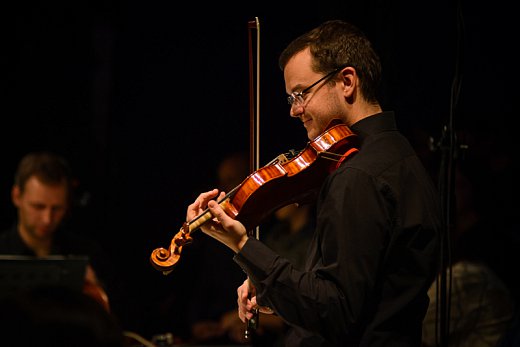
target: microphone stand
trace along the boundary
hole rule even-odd
[[[458,145],[454,126],[454,115],[460,91],[462,78],[460,72],[461,52],[463,32],[463,21],[460,1],[457,2],[457,45],[455,70],[451,93],[449,118],[448,124],[444,126],[441,137],[435,149],[441,150],[441,160],[439,170],[438,186],[440,191],[443,214],[445,222],[443,232],[441,236],[441,246],[439,258],[439,268],[440,272],[437,284],[437,324],[435,329],[436,337],[440,347],[448,347],[450,327],[451,289],[451,236],[454,225],[455,211],[455,174],[456,160],[460,156],[459,149],[467,149],[465,145]]]

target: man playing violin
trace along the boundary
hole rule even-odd
[[[421,324],[428,306],[427,290],[435,277],[440,235],[443,227],[441,207],[436,187],[409,142],[398,130],[393,112],[383,111],[376,97],[381,75],[380,60],[366,36],[357,27],[342,21],[328,21],[292,41],[281,54],[279,60],[284,76],[291,116],[301,120],[311,141],[324,132],[333,119],[338,119],[358,135],[359,152],[343,162],[324,179],[317,200],[317,221],[304,269],[300,271],[253,236],[239,220],[228,216],[218,201],[226,195],[216,189],[200,194],[187,210],[187,221],[191,220],[208,208],[214,218],[200,227],[205,233],[218,240],[235,252],[233,260],[247,273],[248,279],[238,289],[238,316],[245,322],[253,317],[253,309],[280,316],[290,327],[285,338],[286,346],[421,346]]]

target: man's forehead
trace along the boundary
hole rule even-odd
[[[51,184],[43,182],[35,176],[32,176],[26,181],[23,192],[25,196],[26,195],[37,196],[35,195],[42,196],[65,197],[67,196],[67,184],[64,182]]]
[[[304,49],[306,50],[301,51],[296,54],[289,60],[284,69],[284,77],[287,89],[289,93],[301,87],[306,86],[309,82],[314,80],[318,74],[312,70],[312,57],[309,49]]]

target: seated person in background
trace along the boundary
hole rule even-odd
[[[507,252],[506,242],[497,216],[489,215],[486,208],[478,209],[478,199],[473,182],[459,167],[456,176],[456,205],[455,226],[450,236],[452,241],[451,290],[451,301],[450,299],[448,346],[467,347],[495,347],[508,328],[513,316],[515,302],[506,280],[500,272],[507,267],[503,260]],[[436,332],[439,332],[438,317],[437,283],[434,282],[428,292],[430,303],[423,324],[423,347],[437,346],[440,341],[440,336],[436,337]]]
[[[100,246],[92,240],[79,234],[75,234],[66,229],[65,220],[69,213],[73,188],[73,178],[71,170],[67,162],[61,157],[53,153],[45,152],[36,152],[28,154],[22,158],[15,174],[11,195],[13,203],[17,210],[17,218],[10,229],[0,233],[0,254],[33,256],[38,257],[43,257],[51,255],[85,255],[89,257],[90,263],[86,272],[84,292],[92,296],[108,310],[110,310],[109,297],[107,293],[106,283],[111,277],[111,264]]]
[[[299,269],[303,269],[307,254],[309,241],[312,237],[315,223],[315,205],[311,204],[291,204],[277,210],[274,214],[276,222],[259,237],[264,243],[277,252],[291,261],[292,264]]]

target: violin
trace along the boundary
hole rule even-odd
[[[94,298],[98,302],[109,312],[111,311],[110,304],[108,296],[106,292],[100,283],[95,272],[90,264],[86,267],[85,278],[84,284],[82,289],[83,293]]]
[[[321,135],[312,141],[309,141],[304,149],[300,151],[290,151],[279,156],[263,167],[251,174],[222,198],[218,203],[229,216],[243,223],[247,230],[251,230],[257,226],[276,210],[284,206],[294,203],[304,203],[316,198],[319,189],[326,176],[337,168],[340,164],[358,151],[358,144],[357,137],[346,125],[334,120]],[[171,272],[179,259],[183,246],[192,242],[191,233],[199,229],[202,225],[213,217],[207,208],[205,211],[189,222],[185,222],[178,233],[174,236],[168,249],[162,248],[155,248],[150,257],[151,264],[165,275]]]

